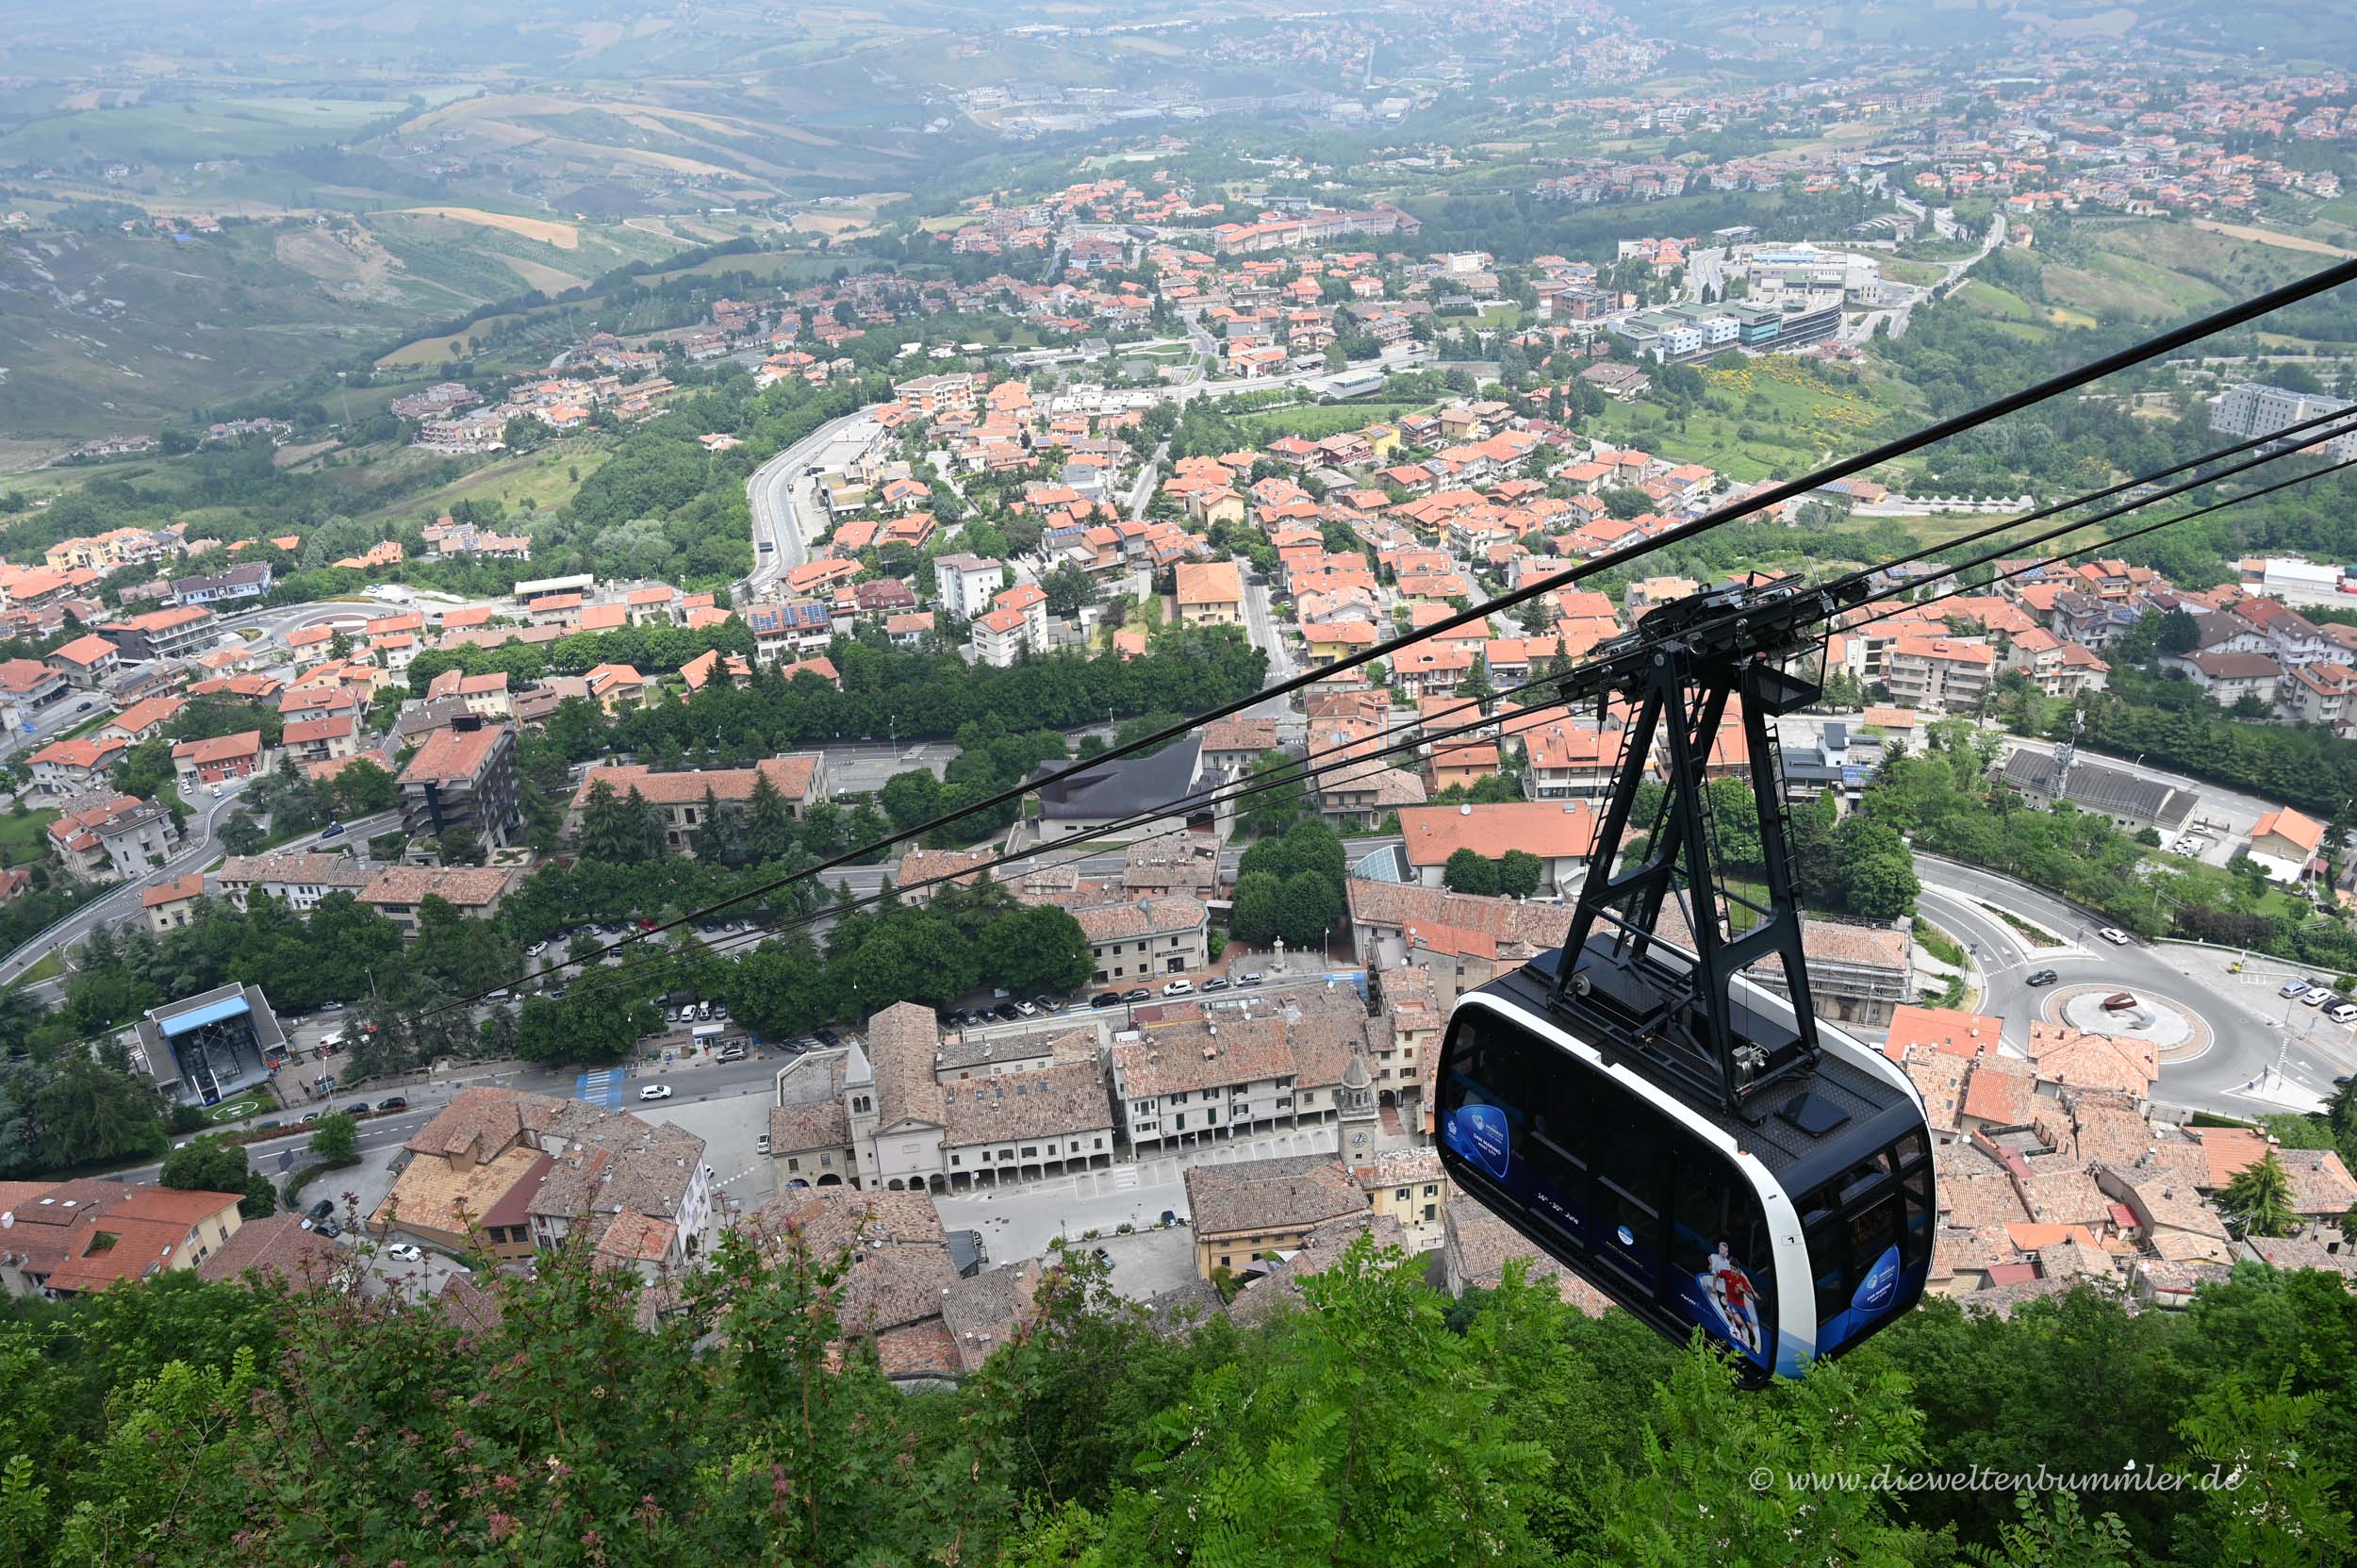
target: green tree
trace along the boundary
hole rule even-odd
[[[1894,829],[1864,814],[1854,814],[1843,820],[1833,835],[1833,853],[1840,872],[1844,904],[1856,914],[1876,920],[1895,919],[1912,913],[1920,885],[1907,847]]]
[[[326,1165],[338,1167],[355,1164],[357,1157],[357,1122],[352,1115],[339,1113],[323,1117],[315,1127],[307,1149]]]
[[[579,844],[583,859],[621,864],[638,864],[663,858],[664,831],[659,815],[635,786],[619,797],[602,779],[593,783],[585,801]]]
[[[753,864],[767,865],[785,860],[794,850],[795,824],[791,808],[768,774],[757,771],[746,807],[744,836],[746,850]]]
[[[218,829],[215,835],[224,850],[234,855],[250,855],[261,845],[267,835],[252,815],[240,806]]]
[[[477,831],[462,826],[446,829],[438,838],[438,858],[445,867],[479,867],[487,859],[487,852]]]
[[[2247,1235],[2272,1237],[2286,1235],[2298,1224],[2287,1174],[2277,1153],[2271,1147],[2259,1161],[2236,1173],[2217,1195],[2216,1205],[2221,1216]]]
[[[1544,862],[1538,856],[1522,850],[1508,850],[1498,862],[1498,886],[1501,893],[1520,898],[1528,898],[1537,895],[1544,876]]]
[[[1228,929],[1233,939],[1256,946],[1269,946],[1280,933],[1283,883],[1276,874],[1264,870],[1241,873],[1234,886]]]
[[[1255,792],[1242,798],[1237,825],[1239,832],[1255,838],[1285,834],[1299,821],[1306,801],[1300,764],[1277,750],[1264,751],[1253,764],[1248,787]]]
[[[1322,949],[1329,933],[1343,915],[1343,898],[1334,883],[1315,870],[1302,870],[1284,882],[1278,902],[1278,924],[1282,936],[1296,949]]]
[[[1498,893],[1500,885],[1498,864],[1470,848],[1460,848],[1451,853],[1443,867],[1442,883],[1445,888],[1458,893],[1488,896]]]
[[[163,1161],[158,1177],[159,1185],[173,1189],[237,1194],[240,1196],[239,1212],[247,1219],[266,1218],[276,1210],[274,1188],[268,1176],[250,1170],[247,1151],[242,1146],[224,1143],[218,1137],[197,1138],[172,1151]]]
[[[127,1074],[79,1051],[71,1051],[52,1077],[32,1094],[28,1109],[35,1161],[41,1167],[52,1168],[110,1162],[157,1152],[166,1140],[154,1092],[134,1081]]]
[[[1069,912],[1049,904],[1019,907],[983,929],[979,945],[983,976],[1017,996],[1063,996],[1086,985],[1095,968],[1092,948],[1078,920]]]

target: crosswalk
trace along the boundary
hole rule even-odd
[[[601,1105],[610,1110],[619,1109],[623,1099],[626,1073],[618,1067],[580,1073],[577,1082],[574,1098],[589,1103]]]

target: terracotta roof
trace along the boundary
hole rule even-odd
[[[206,892],[204,873],[199,871],[157,883],[143,890],[140,900],[142,907],[150,909],[200,897]]]
[[[416,905],[428,896],[436,896],[462,908],[489,905],[504,894],[511,873],[500,868],[389,867],[381,871],[358,895],[362,902]]]
[[[1467,849],[1494,861],[1515,849],[1544,858],[1586,859],[1591,852],[1597,824],[1593,812],[1586,802],[1536,801],[1430,806],[1402,810],[1398,816],[1410,866],[1442,866],[1459,850]]]
[[[2314,855],[2321,845],[2325,826],[2289,807],[2266,813],[2252,826],[2251,836],[2254,840],[2273,834],[2280,836],[2298,846],[2307,854]]]
[[[478,776],[501,745],[513,733],[506,725],[487,724],[470,729],[447,727],[432,731],[402,774],[402,783],[470,782]]]
[[[769,1123],[772,1154],[779,1157],[807,1151],[850,1148],[851,1137],[848,1114],[840,1098],[832,1097],[809,1103],[774,1106],[770,1109]]]
[[[335,1242],[320,1234],[301,1213],[282,1213],[248,1221],[196,1266],[196,1275],[209,1283],[240,1279],[250,1270],[260,1277],[297,1289],[336,1277],[347,1257]]]
[[[708,788],[717,800],[739,802],[750,800],[757,774],[766,774],[788,802],[799,801],[809,795],[812,778],[822,758],[816,752],[769,757],[749,767],[658,771],[641,764],[598,766],[586,770],[572,801],[576,807],[585,804],[594,784],[604,782],[618,798],[635,788],[648,802],[660,805],[700,803]]]
[[[945,1126],[947,1114],[941,1087],[933,1078],[934,1057],[940,1043],[938,1023],[931,1009],[914,1002],[899,1002],[871,1016],[867,1025],[867,1057],[875,1081],[880,1132],[904,1120]]]
[[[1189,1167],[1183,1177],[1193,1229],[1197,1238],[1310,1226],[1324,1220],[1364,1213],[1367,1200],[1347,1166],[1332,1156],[1310,1155]]]
[[[1045,1069],[989,1074],[941,1086],[946,1123],[945,1147],[1005,1142],[1030,1137],[1062,1137],[1096,1132],[1111,1138],[1113,1120],[1102,1072],[1094,1061],[1055,1065]]]
[[[1904,1060],[1909,1046],[1920,1045],[1970,1058],[1979,1055],[1984,1046],[1998,1045],[2003,1020],[1998,1017],[1945,1008],[1901,1004],[1894,1009],[1884,1050],[1893,1061]]]

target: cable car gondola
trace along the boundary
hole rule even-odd
[[[1443,1164],[1454,1180],[1567,1267],[1667,1335],[1682,1341],[1697,1328],[1739,1352],[1756,1374],[1800,1375],[1810,1359],[1845,1350],[1920,1300],[1929,1270],[1934,1207],[1929,1142],[1920,1103],[1906,1078],[1878,1052],[1824,1029],[1825,1050],[1806,1086],[1757,1123],[1687,1103],[1580,1036],[1574,1020],[1549,1012],[1546,1000],[1563,956],[1553,949],[1521,969],[1460,997],[1453,1009],[1438,1074],[1436,1117]],[[1772,1017],[1783,1000],[1749,982],[1738,982],[1739,1003]]]
[[[1436,1076],[1435,1121],[1442,1164],[1453,1180],[1555,1259],[1667,1336],[1683,1343],[1697,1329],[1736,1352],[1751,1379],[1800,1375],[1812,1360],[1851,1348],[1920,1300],[1928,1276],[1936,1209],[1929,1131],[1920,1095],[1895,1063],[1815,1018],[1788,870],[1773,717],[1816,700],[1820,688],[1784,670],[1797,631],[1833,608],[1788,588],[1739,586],[1658,608],[1571,696],[1631,689],[1640,701],[1565,945],[1457,999]],[[1743,724],[1766,874],[1765,898],[1728,892],[1716,868],[1716,834],[1701,776],[1731,699]],[[1637,787],[1660,732],[1669,783],[1640,865],[1614,873]],[[1770,957],[1778,962],[1775,990],[1744,971]]]

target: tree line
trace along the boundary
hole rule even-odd
[[[1681,1568],[1701,1561],[2053,1568],[2332,1564],[2349,1553],[2357,1314],[2339,1277],[2243,1265],[2180,1312],[2142,1312],[2091,1285],[1996,1317],[1938,1297],[1807,1379],[1748,1393],[1703,1345],[1673,1346],[1620,1312],[1591,1320],[1511,1263],[1501,1282],[1451,1300],[1426,1283],[1426,1263],[1362,1240],[1300,1285],[1300,1307],[1254,1321],[1157,1319],[1110,1292],[1106,1266],[1076,1249],[1048,1257],[1030,1320],[957,1386],[901,1392],[841,1307],[850,1261],[732,1231],[640,1329],[646,1284],[576,1248],[540,1253],[534,1272],[477,1271],[481,1308],[321,1288],[249,1290],[176,1272],[62,1304],[15,1299],[0,1314],[0,1360],[17,1395],[0,1410],[0,1533],[21,1564],[494,1564],[998,1563],[1016,1568],[1173,1563],[1442,1568],[1459,1563]],[[1911,1484],[1973,1473],[2167,1478],[2112,1491]]]

